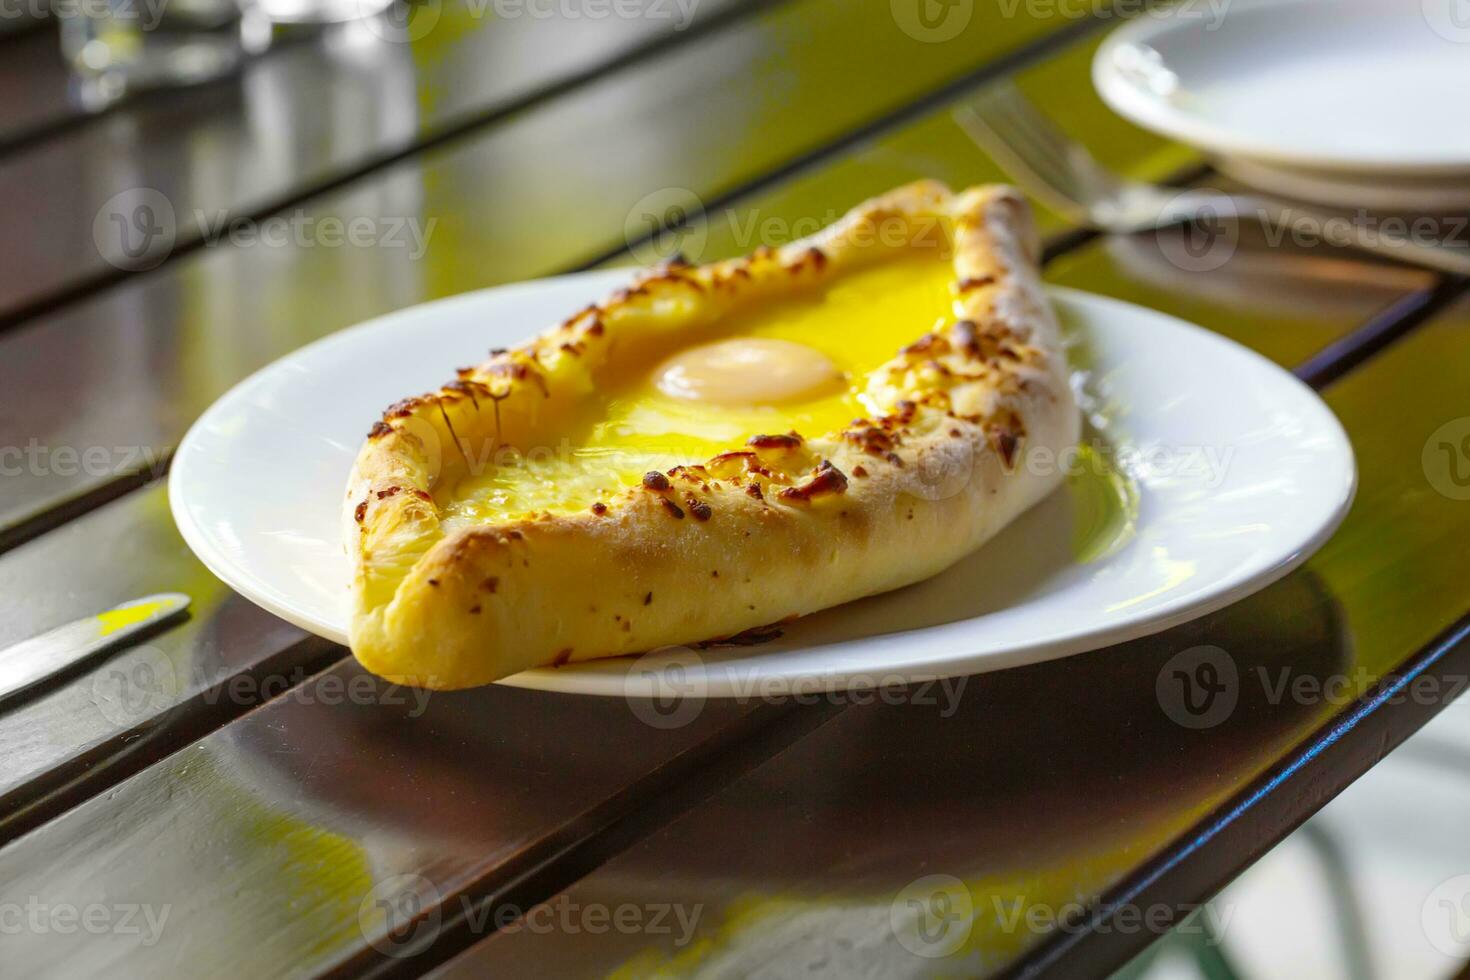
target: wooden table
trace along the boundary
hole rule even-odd
[[[0,714],[0,954],[6,974],[516,976],[799,973],[1094,975],[1123,963],[1290,831],[1443,706],[1470,672],[1470,491],[1427,463],[1426,447],[1470,428],[1470,310],[1461,281],[1247,232],[1228,264],[1194,273],[1168,260],[1157,236],[1095,237],[1048,213],[1049,279],[1175,313],[1252,347],[1319,387],[1350,433],[1362,472],[1356,505],[1338,535],[1301,570],[1237,606],[1158,636],[1069,660],[972,679],[956,701],[910,693],[900,703],[711,701],[683,727],[651,727],[629,703],[493,687],[415,700],[369,679],[341,648],[308,636],[233,595],[190,555],[170,520],[163,483],[171,450],[192,420],[234,381],[300,345],[375,314],[487,285],[631,260],[672,187],[701,199],[706,215],[683,239],[704,259],[741,253],[833,216],[864,196],[923,175],[959,186],[1005,176],[950,121],[955,102],[1009,77],[1109,164],[1150,180],[1215,181],[1192,152],[1137,132],[1099,105],[1087,78],[1091,52],[1113,17],[1086,4],[950,5],[965,23],[917,21],[908,0],[702,0],[685,26],[666,0],[639,0],[629,15],[592,18],[593,0],[511,7],[434,0],[414,15],[437,18],[409,45],[349,31],[283,44],[224,83],[135,97],[95,117],[74,112],[50,32],[0,39],[0,594],[0,646],[151,591],[184,590],[195,599],[190,619]],[[1180,725],[1155,692],[1162,668],[1198,644],[1225,649],[1239,669],[1238,704],[1223,722]],[[425,249],[331,246],[309,235],[277,245],[213,235],[223,218],[291,218],[310,228],[356,216],[433,228]],[[173,209],[171,246],[144,270],[114,263],[97,227],[117,193],[154,189]],[[891,917],[948,889],[937,935],[895,937]],[[1298,678],[1352,681],[1346,697],[1280,696],[1280,671]]]

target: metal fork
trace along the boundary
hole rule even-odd
[[[1206,220],[1235,221],[1255,217],[1283,228],[1303,219],[1313,221],[1319,230],[1345,228],[1345,234],[1323,235],[1336,243],[1376,255],[1444,272],[1470,276],[1470,249],[1386,236],[1342,216],[1257,195],[1229,194],[1214,190],[1169,188],[1126,178],[1104,167],[1079,143],[1066,136],[1011,83],[999,83],[954,113],[957,123],[1029,193],[1059,213],[1096,230],[1125,234]]]

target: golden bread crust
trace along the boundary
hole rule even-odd
[[[1038,239],[1025,201],[1010,187],[978,187],[956,195],[934,182],[919,182],[866,202],[813,237],[745,258],[698,267],[667,265],[515,350],[497,352],[435,393],[397,403],[374,427],[353,468],[344,509],[348,548],[353,561],[351,645],[366,668],[396,681],[441,689],[486,683],[530,667],[627,653],[727,636],[928,578],[974,549],[1057,486],[1061,472],[1020,464],[1038,446],[1057,454],[1076,443],[1080,426],[1058,328],[1040,283]],[[709,460],[658,473],[579,514],[549,514],[444,532],[432,493],[440,472],[488,444],[532,445],[556,432],[567,406],[590,391],[596,369],[647,340],[689,329],[751,302],[779,296],[927,242],[952,250],[956,304],[964,315],[939,333],[927,334],[870,375],[866,395],[886,414],[855,422],[840,433],[763,436]]]

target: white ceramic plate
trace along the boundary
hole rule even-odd
[[[1148,129],[1199,147],[1218,158],[1235,176],[1283,193],[1351,206],[1416,209],[1448,208],[1470,201],[1470,19],[1463,0],[1184,0],[1132,20],[1112,33],[1096,53],[1092,74],[1100,94],[1116,111]]]
[[[1126,470],[1137,496],[1130,532],[1110,536],[1104,552],[1084,561],[1075,544],[1089,497],[1068,484],[974,555],[927,582],[813,615],[788,626],[778,641],[756,647],[674,651],[524,672],[504,682],[533,688],[615,695],[680,691],[719,696],[797,693],[982,672],[1073,654],[1162,630],[1237,600],[1285,574],[1325,541],[1348,508],[1356,481],[1352,450],[1335,417],[1311,390],[1264,358],[1214,334],[1150,310],[1080,292],[1055,289],[1053,296],[1069,329],[1101,451]],[[490,347],[514,343],[624,283],[629,273],[614,271],[539,281],[473,293],[391,314],[305,347],[237,385],[201,417],[179,447],[170,480],[170,501],[183,537],[211,570],[257,604],[308,630],[345,643],[348,564],[339,535],[343,488],[358,446],[383,407],[407,394],[433,390],[460,364],[479,361]],[[1072,482],[1093,490],[1107,484],[1088,476]]]

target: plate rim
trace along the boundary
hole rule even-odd
[[[1093,304],[1108,307],[1116,314],[1149,317],[1243,356],[1268,374],[1289,383],[1314,402],[1342,452],[1346,480],[1329,514],[1291,551],[1261,568],[1247,572],[1203,598],[1184,600],[1148,615],[1040,641],[970,654],[944,654],[941,647],[926,654],[923,664],[891,670],[884,674],[908,683],[985,673],[1077,655],[1152,635],[1215,612],[1264,588],[1295,570],[1330,539],[1350,511],[1358,487],[1358,466],[1351,442],[1339,419],[1318,393],[1282,366],[1239,342],[1180,317],[1121,299],[1070,287],[1046,284],[1048,296],[1077,310]],[[257,587],[258,576],[245,575],[238,565],[231,565],[193,518],[182,488],[198,435],[216,415],[232,408],[233,399],[295,358],[350,340],[361,332],[410,315],[426,315],[449,306],[481,302],[490,295],[544,288],[548,283],[585,282],[600,288],[636,274],[637,268],[621,268],[547,277],[480,289],[392,311],[335,332],[277,358],[232,386],[195,420],[178,445],[168,479],[168,501],[175,524],[192,553],[223,583],[257,606],[314,635],[348,647],[345,624],[340,627],[280,603]],[[644,684],[630,683],[631,668],[617,678],[612,670],[556,670],[545,666],[500,679],[496,684],[558,693],[609,696],[633,696],[659,693],[649,677]],[[796,675],[779,671],[775,676],[814,679],[813,694],[848,689],[853,678],[872,678],[869,672],[828,667]],[[743,697],[749,692],[724,670],[698,692],[701,697]],[[957,629],[971,620],[958,621],[864,637],[857,643],[908,634],[932,635]],[[643,655],[604,659],[631,667]]]
[[[259,589],[243,587],[243,578],[224,561],[192,515],[180,489],[181,461],[197,436],[214,418],[228,409],[232,400],[280,369],[284,363],[351,341],[356,336],[408,315],[424,315],[460,304],[469,305],[489,295],[544,288],[545,284],[572,280],[593,282],[604,277],[611,286],[637,273],[637,268],[617,268],[549,276],[495,285],[441,297],[386,312],[335,331],[285,353],[240,379],[219,396],[196,418],[175,447],[167,479],[167,495],[171,517],[189,549],[212,574],[237,593],[268,612],[301,629],[342,646],[349,646],[346,629],[259,594]]]
[[[1350,158],[1282,148],[1279,144],[1244,136],[1224,125],[1208,122],[1170,104],[1167,100],[1147,94],[1116,69],[1115,52],[1126,44],[1147,43],[1165,32],[1187,30],[1189,22],[1180,13],[1188,4],[1168,6],[1125,22],[1108,33],[1092,57],[1091,76],[1095,90],[1109,107],[1129,121],[1155,134],[1193,146],[1212,156],[1245,158],[1283,167],[1369,177],[1465,178],[1470,189],[1470,154],[1457,161],[1420,162],[1403,156],[1357,156]],[[1228,13],[1271,14],[1292,6],[1327,5],[1330,0],[1233,0]]]

